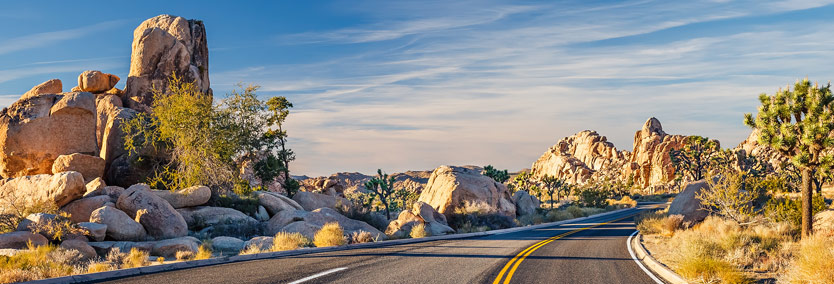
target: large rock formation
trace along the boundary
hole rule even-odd
[[[333,209],[340,208],[350,208],[353,204],[347,199],[335,196],[328,195],[310,192],[298,192],[291,198],[306,210],[310,211],[321,208],[329,208]]]
[[[746,154],[752,155],[770,169],[772,170],[779,169],[786,163],[790,161],[790,159],[771,147],[766,145],[759,144],[760,132],[757,130],[753,130],[749,136],[737,146],[734,150],[744,150]]]
[[[635,133],[634,146],[629,163],[626,166],[623,171],[623,178],[632,178],[634,184],[643,187],[648,187],[654,185],[660,185],[673,181],[676,174],[669,155],[670,150],[682,148],[686,137],[682,135],[671,135],[667,134],[663,131],[661,123],[654,117],[648,119],[641,130]]]
[[[95,98],[93,94],[84,92],[57,94],[41,94],[19,100],[0,112],[0,175],[6,178],[40,174],[50,174],[54,160],[60,155],[79,153],[96,155],[97,151],[95,131]]]
[[[105,163],[103,159],[97,156],[75,153],[70,155],[61,155],[57,157],[52,167],[52,172],[55,173],[70,171],[75,171],[81,173],[86,182],[102,177],[104,171]]]
[[[423,202],[415,202],[411,209],[402,211],[396,220],[390,222],[386,230],[386,234],[398,238],[403,238],[407,236],[415,225],[424,224],[426,231],[433,236],[449,234],[456,232],[448,224],[445,215],[439,213],[431,206]]]
[[[542,177],[546,175],[554,176],[575,184],[581,184],[586,182],[596,173],[604,174],[617,173],[624,163],[629,157],[629,153],[624,151],[618,151],[611,142],[608,142],[606,136],[600,136],[596,131],[585,130],[572,136],[566,137],[560,140],[540,157],[532,166],[532,174],[536,177]]]
[[[61,80],[57,79],[51,79],[34,87],[25,93],[20,99],[21,100],[25,99],[42,94],[55,94],[62,93],[62,84]]]
[[[39,206],[46,204],[53,204],[56,206],[63,206],[80,197],[84,194],[86,190],[83,178],[79,172],[70,171],[51,175],[46,174],[20,177],[8,180],[0,181],[0,213],[3,213],[14,210],[14,206],[21,208],[25,208]]]
[[[186,19],[169,15],[161,15],[142,22],[134,31],[134,36],[132,47],[130,70],[125,91],[125,104],[131,108],[142,111],[147,111],[153,100],[152,89],[157,87],[160,91],[167,92],[169,78],[175,74],[187,82],[194,82],[200,91],[211,94],[208,71],[208,52],[205,29],[202,21]]]
[[[146,239],[147,233],[143,226],[130,217],[124,212],[112,206],[105,206],[94,210],[90,217],[90,222],[106,225],[106,236],[112,239],[122,241],[141,241]]]
[[[484,209],[515,218],[515,206],[512,201],[512,197],[504,184],[499,183],[481,174],[479,170],[452,166],[439,166],[432,174],[425,188],[417,200],[429,204],[439,212],[446,215],[454,213],[457,208],[465,208],[469,206],[480,207]]]

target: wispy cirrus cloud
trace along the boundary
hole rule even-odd
[[[89,34],[115,28],[126,22],[122,20],[108,21],[82,27],[77,28],[46,32],[36,33],[12,38],[8,38],[4,40],[0,40],[0,55],[30,49],[43,47],[56,44],[56,43],[79,38]]]

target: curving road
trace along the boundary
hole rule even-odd
[[[477,238],[428,242],[367,249],[357,249],[233,263],[172,271],[113,280],[107,283],[356,283],[657,283],[631,258],[626,244],[628,238],[635,230],[633,215],[657,205],[641,204],[636,208],[605,216],[545,228]]]

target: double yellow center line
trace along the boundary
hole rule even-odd
[[[539,242],[527,248],[519,253],[507,263],[499,273],[493,282],[493,284],[499,284],[506,273],[506,277],[503,282],[505,284],[509,284],[513,275],[523,260],[539,248],[549,243],[561,238],[578,232],[597,227],[623,220],[636,215],[636,213],[621,218],[598,224],[574,230],[555,236],[549,238]]]

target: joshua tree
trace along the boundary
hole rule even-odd
[[[785,89],[777,91],[775,95],[760,94],[760,104],[757,116],[747,113],[744,118],[745,124],[761,132],[759,143],[770,146],[790,158],[792,162],[801,172],[802,180],[801,184],[802,206],[802,236],[807,237],[812,231],[812,199],[811,180],[814,172],[820,170],[825,172],[829,171],[834,157],[830,154],[834,144],[831,133],[834,129],[834,97],[830,89],[830,83],[825,86],[812,85],[807,78],[795,83],[792,91],[789,86]]]
[[[532,175],[528,172],[521,172],[513,179],[514,183],[513,187],[516,191],[521,190],[526,191],[530,194],[530,188],[533,184],[532,180]]]
[[[492,166],[490,165],[486,165],[488,166],[485,166],[482,172],[483,175],[487,176],[500,183],[503,183],[509,180],[509,174],[507,170],[506,169],[502,171],[496,169]]]
[[[545,192],[549,195],[550,199],[550,205],[551,209],[554,208],[554,201],[553,197],[554,193],[557,194],[557,199],[561,199],[559,194],[563,187],[567,185],[565,181],[558,178],[554,176],[545,175],[541,180],[544,185]]]
[[[714,153],[718,152],[720,148],[717,141],[708,139],[709,138],[698,136],[688,136],[684,142],[684,146],[680,149],[671,149],[669,155],[678,177],[682,179],[688,178],[692,180],[698,180],[703,179],[711,163],[711,158]]]
[[[367,189],[372,191],[372,195],[379,196],[379,200],[383,205],[385,209],[386,213],[386,219],[390,219],[390,213],[389,204],[390,200],[395,193],[394,186],[394,177],[389,177],[389,175],[382,172],[381,169],[378,169],[378,176],[373,178],[369,181],[364,184]]]

